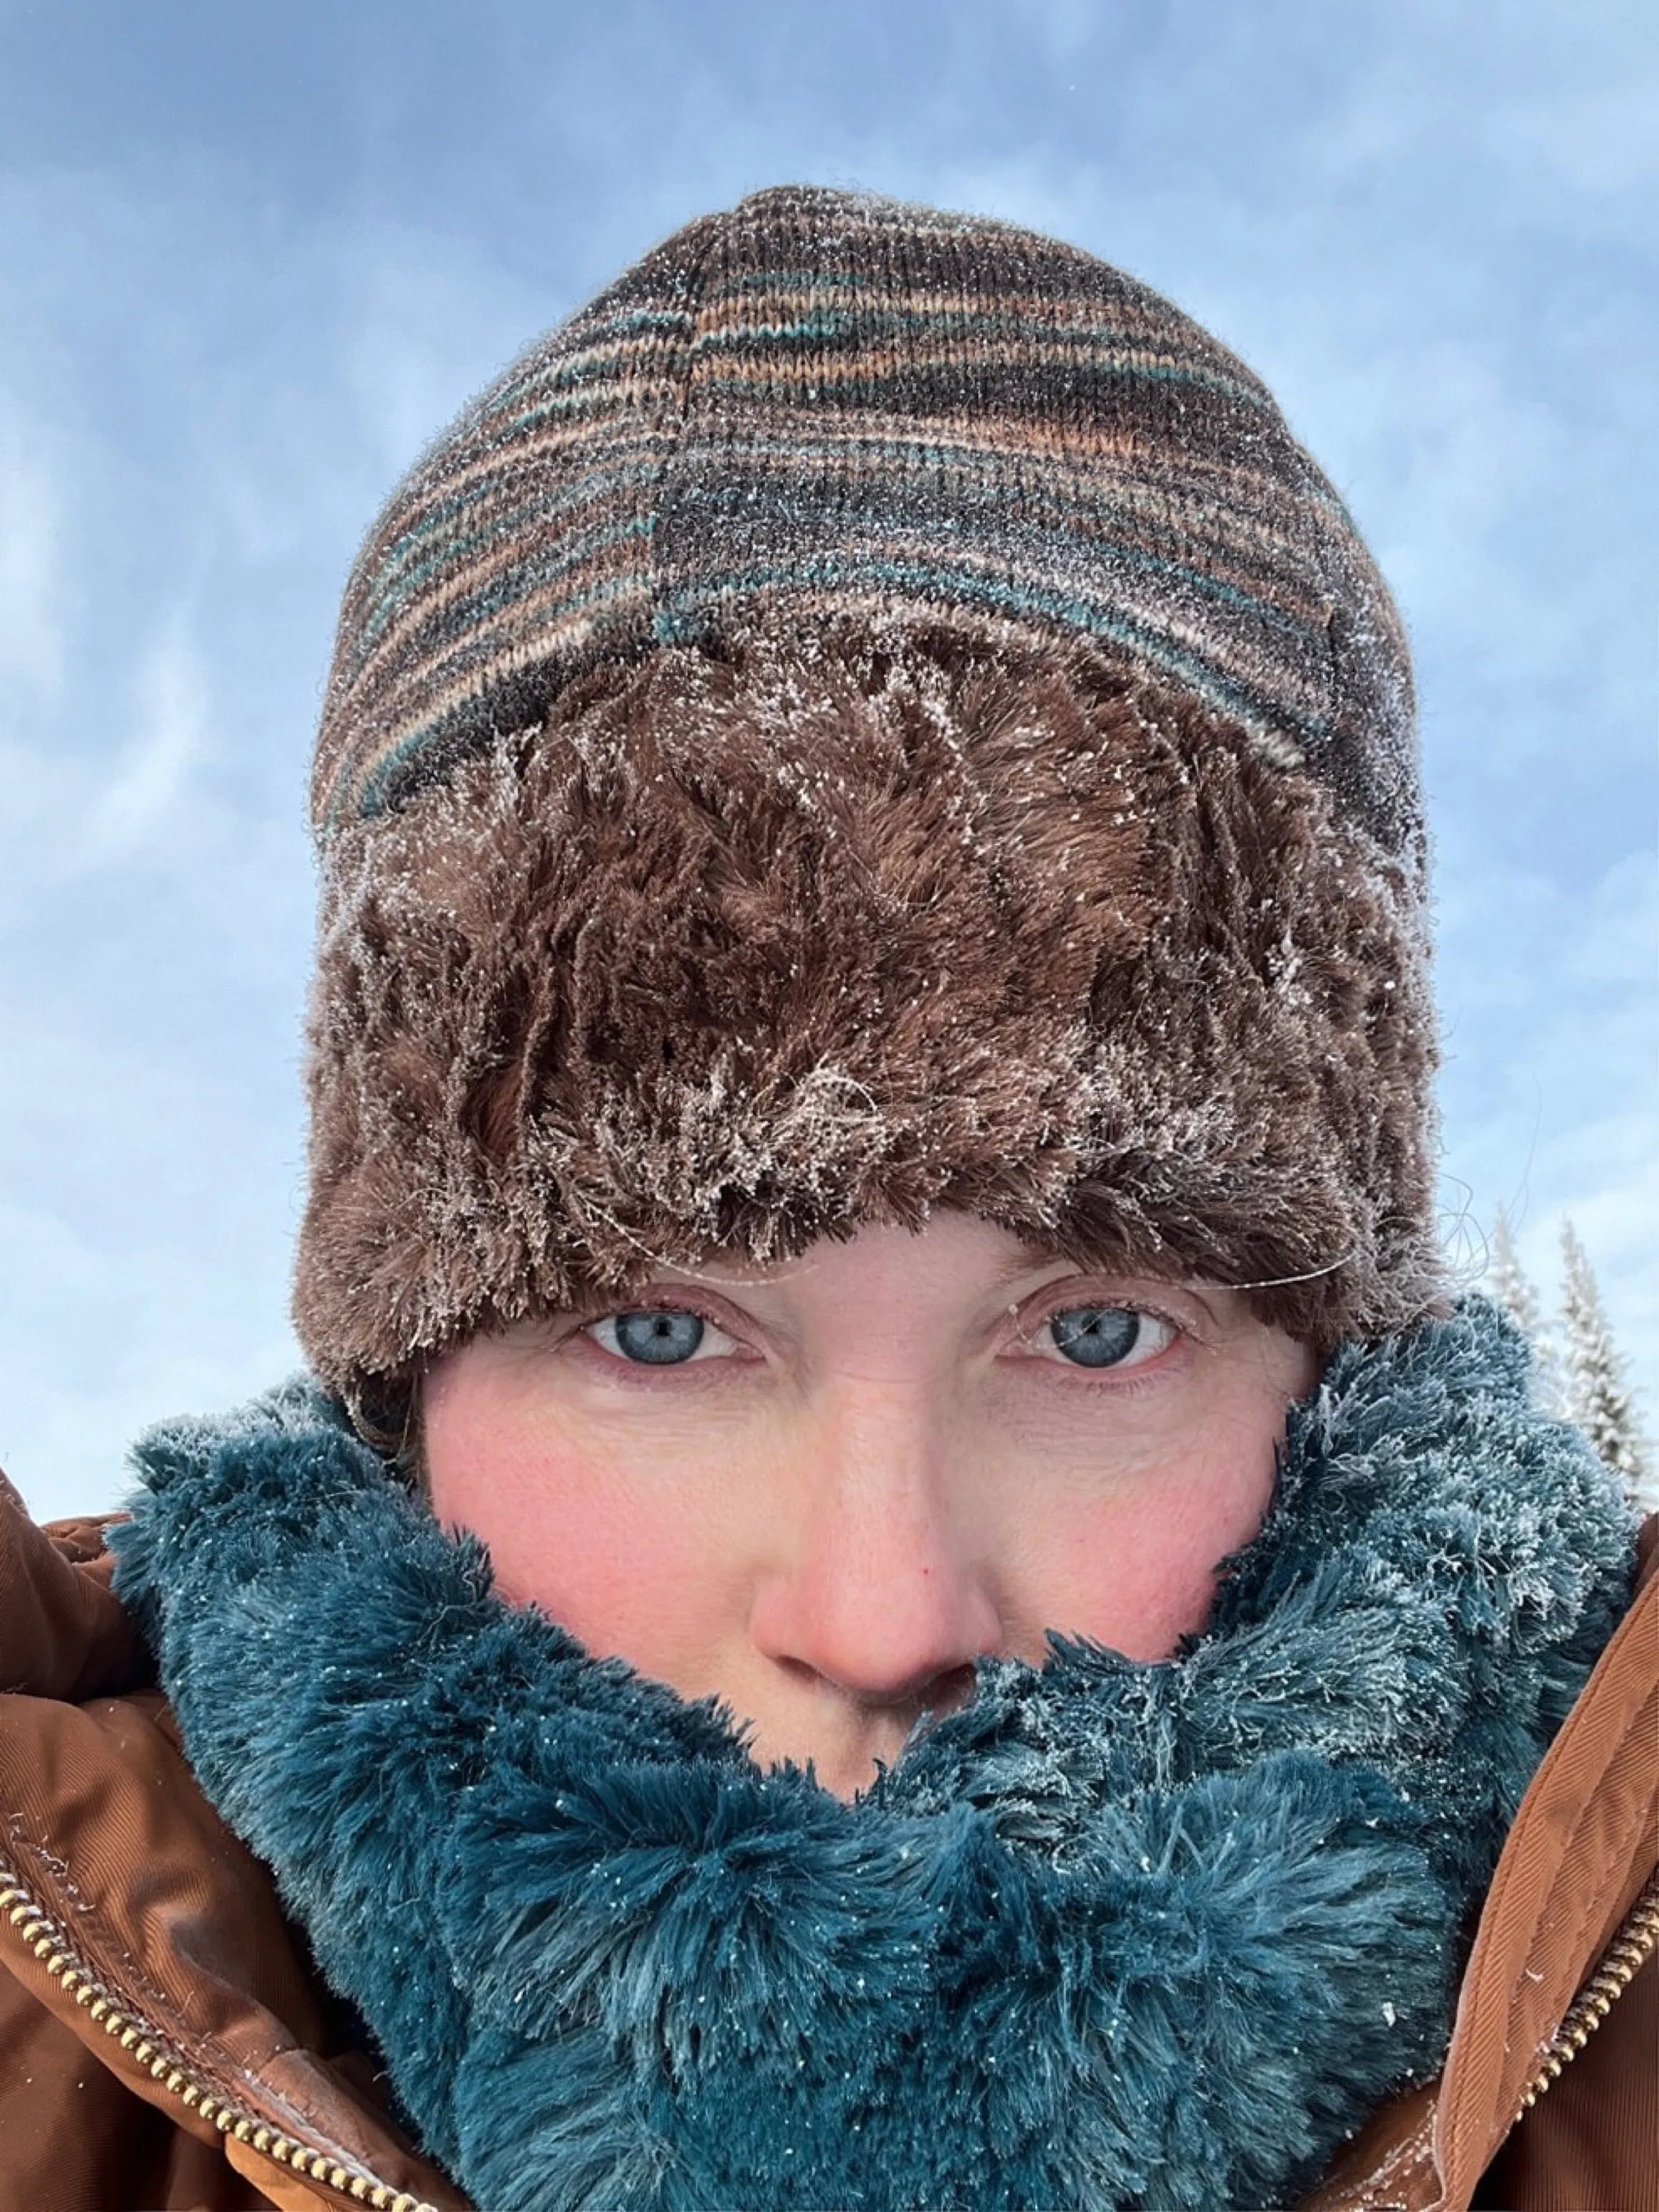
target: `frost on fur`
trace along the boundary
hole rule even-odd
[[[1633,1519],[1584,1437],[1532,1403],[1521,1340],[1490,1305],[1477,1302],[1380,1347],[1344,1346],[1291,1419],[1280,1492],[1261,1534],[1232,1563],[1206,1634],[1151,1665],[1070,1639],[1042,1666],[988,1659],[973,1703],[920,1735],[874,1791],[846,1805],[794,1767],[759,1769],[726,1715],[585,1652],[552,1621],[495,1597],[481,1547],[444,1533],[314,1391],[295,1390],[228,1424],[176,1426],[143,1442],[133,1519],[111,1531],[118,1590],[153,1645],[194,1772],[229,1825],[268,1863],[330,1982],[360,2007],[422,2141],[479,2203],[505,2212],[708,2212],[709,2206],[1012,2212],[1073,2205],[1209,2209],[1298,2203],[1339,2146],[1385,2099],[1439,2066],[1462,1945],[1523,1791],[1626,1605]]]
[[[465,1334],[720,1249],[763,1263],[871,1220],[918,1226],[933,1207],[960,1206],[1080,1260],[1258,1285],[1263,1315],[1322,1346],[1404,1324],[1437,1302],[1425,1089],[1435,1052],[1414,881],[1309,777],[1270,764],[1241,731],[1090,653],[975,649],[948,634],[814,635],[763,632],[726,655],[670,647],[573,685],[543,723],[504,733],[392,814],[339,830],[331,847],[312,1025],[313,1192],[301,1240],[295,1311],[307,1352],[331,1383],[394,1373]]]

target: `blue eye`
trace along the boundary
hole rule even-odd
[[[692,1358],[702,1343],[706,1325],[699,1315],[683,1310],[655,1309],[618,1313],[593,1326],[595,1333],[607,1330],[614,1339],[614,1348],[624,1358],[636,1364],[672,1364]]]
[[[1072,1363],[1097,1369],[1140,1363],[1163,1351],[1175,1334],[1170,1325],[1149,1314],[1130,1308],[1084,1306],[1050,1315],[1048,1323],[1055,1348]]]

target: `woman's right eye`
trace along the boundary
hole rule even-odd
[[[607,1352],[632,1364],[674,1365],[723,1355],[736,1348],[722,1331],[692,1310],[664,1307],[617,1312],[586,1325],[584,1333]]]

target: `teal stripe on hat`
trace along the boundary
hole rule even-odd
[[[489,732],[502,698],[567,682],[595,658],[635,655],[668,640],[736,643],[772,599],[859,605],[877,625],[920,617],[1010,622],[1055,639],[1080,638],[1285,740],[1395,851],[1419,836],[1409,670],[1400,620],[1349,516],[1251,372],[1176,307],[1103,262],[1034,233],[848,194],[789,187],[688,226],[507,369],[395,491],[353,573],[319,742],[313,806],[319,833],[396,804]]]

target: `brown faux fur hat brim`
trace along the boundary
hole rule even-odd
[[[312,1191],[299,1249],[295,1316],[318,1372],[351,1394],[483,1328],[629,1288],[658,1267],[725,1252],[768,1263],[869,1221],[920,1226],[933,1208],[962,1207],[1081,1262],[1247,1285],[1261,1313],[1320,1347],[1400,1328],[1437,1302],[1429,1085],[1435,1054],[1416,877],[1304,770],[1265,757],[1259,738],[1097,652],[918,628],[882,641],[853,627],[797,629],[781,618],[725,653],[670,645],[580,679],[535,727],[506,732],[392,815],[342,827],[329,853],[312,1032]]]

